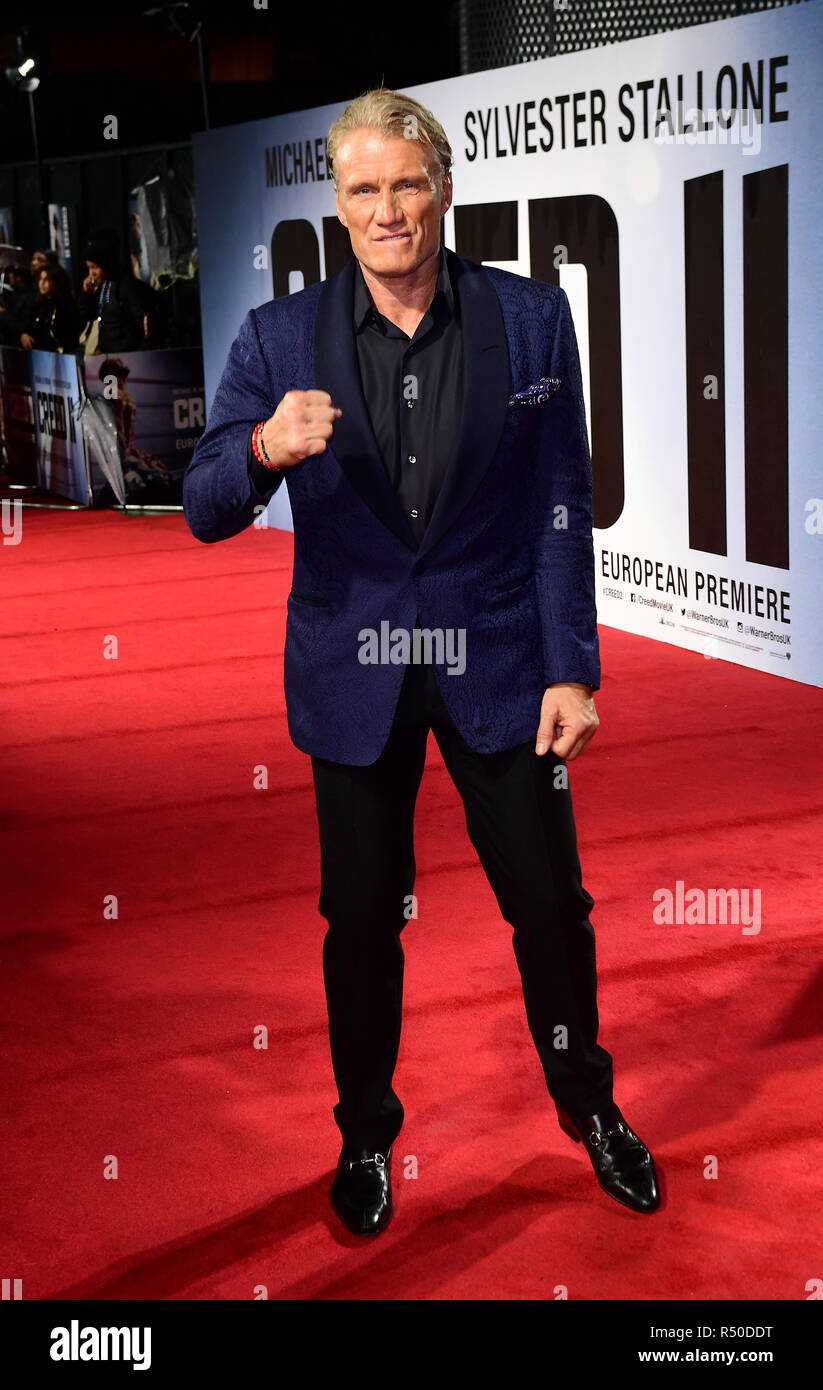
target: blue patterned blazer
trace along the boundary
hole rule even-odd
[[[435,663],[437,682],[454,723],[472,749],[490,754],[535,738],[545,688],[554,682],[580,681],[597,690],[600,681],[591,521],[591,468],[577,343],[567,296],[561,288],[464,260],[446,249],[462,329],[463,401],[458,442],[423,538],[419,545],[393,488],[375,439],[360,382],[352,320],[354,260],[328,279],[249,311],[232,346],[204,431],[183,481],[184,514],[194,536],[205,543],[226,539],[252,524],[264,501],[247,474],[247,444],[253,423],[271,415],[288,389],[324,389],[342,410],[326,450],[272,477],[278,487],[285,479],[294,522],[294,570],[287,606],[284,677],[289,736],[307,754],[359,766],[374,762],[386,743],[406,667],[402,660],[363,664],[363,631],[411,630],[418,612],[423,628],[465,631],[465,669]]]

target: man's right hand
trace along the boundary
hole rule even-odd
[[[342,415],[342,410],[332,404],[330,395],[324,391],[312,389],[307,391],[291,390],[286,393],[274,413],[266,422],[262,432],[263,443],[272,466],[281,469],[299,463],[309,456],[324,452],[333,431],[333,422]]]

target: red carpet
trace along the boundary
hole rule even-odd
[[[322,984],[318,846],[309,761],[287,739],[281,659],[293,545],[289,533],[253,531],[211,548],[192,539],[182,518],[26,511],[22,545],[2,547],[3,979],[3,1277],[21,1278],[23,1298],[253,1299],[265,1285],[270,1299],[555,1299],[680,1299],[802,1299],[821,1268],[821,927],[819,906],[823,801],[822,691],[603,628],[599,735],[571,769],[585,882],[595,901],[602,1041],[615,1056],[616,1101],[658,1159],[664,1206],[652,1217],[628,1212],[599,1190],[586,1155],[559,1130],[526,1024],[511,936],[467,838],[460,801],[433,741],[417,808],[418,918],[406,927],[405,1029],[395,1084],[408,1117],[394,1156],[395,1217],[374,1243],[348,1235],[326,1198],[339,1148]],[[733,925],[656,925],[651,894],[680,880],[689,888],[761,889],[762,929],[754,936]],[[253,788],[257,765],[268,765],[268,791]],[[106,637],[117,636],[118,659],[103,659]],[[118,899],[117,920],[103,916],[108,894]],[[268,1028],[268,1049],[253,1046],[259,1028]]]

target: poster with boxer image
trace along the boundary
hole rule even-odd
[[[204,426],[205,414],[202,353],[198,347],[87,356],[82,364],[88,396],[108,403],[116,429],[127,503],[182,505],[182,478]],[[95,490],[99,488],[98,460],[93,458]]]

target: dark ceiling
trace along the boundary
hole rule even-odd
[[[207,0],[187,8],[200,16],[207,65],[210,125],[225,125],[349,99],[372,86],[406,87],[459,73],[458,0],[414,0],[414,4],[350,8],[343,3],[327,9],[268,0],[268,8],[255,8],[255,0]],[[42,158],[47,159],[114,149],[103,133],[107,116],[116,116],[119,148],[179,143],[205,127],[196,43],[170,31],[162,15],[146,16],[145,10],[160,7],[160,0],[67,0],[61,5],[5,0],[0,21],[0,66],[7,67],[15,57],[15,37],[21,27],[28,27],[27,48],[37,57],[41,83],[34,96]],[[28,101],[0,74],[0,164],[28,163],[33,157]]]

